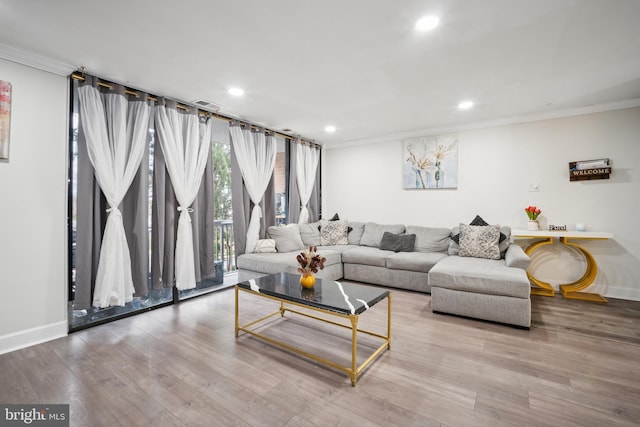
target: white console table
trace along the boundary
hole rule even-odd
[[[604,232],[554,231],[548,231],[512,230],[512,238],[541,239],[532,243],[525,249],[525,253],[529,255],[537,249],[543,246],[554,243],[556,238],[562,244],[573,247],[579,250],[585,258],[587,265],[586,271],[582,277],[576,281],[568,284],[561,284],[559,288],[565,298],[584,300],[596,302],[607,302],[606,298],[596,293],[592,293],[580,292],[592,284],[597,274],[597,265],[595,259],[585,248],[574,242],[569,242],[569,239],[574,240],[604,240],[613,238],[613,234]],[[555,296],[555,292],[551,284],[537,279],[527,272],[529,279],[537,287],[532,287],[531,295]]]

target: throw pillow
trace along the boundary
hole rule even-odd
[[[471,221],[469,225],[476,226],[486,226],[490,225],[481,217],[479,215],[475,215],[477,216]],[[451,239],[456,243],[459,244],[459,231],[452,233]],[[500,239],[499,242],[501,243],[506,240],[508,236],[504,233],[501,231],[500,235]]]
[[[334,221],[321,221],[320,240],[320,245],[349,245],[347,233],[348,226],[347,225],[347,221],[341,220]]]
[[[475,226],[460,224],[460,241],[459,256],[464,257],[471,257],[493,259],[500,259],[499,239],[500,233],[500,225],[479,226]]]
[[[382,238],[380,242],[380,250],[387,250],[397,252],[413,252],[415,244],[416,238],[416,234],[395,234],[388,232],[384,232]]]
[[[277,252],[290,252],[303,250],[305,246],[301,238],[298,224],[290,224],[286,226],[272,226],[268,228],[268,234],[270,238],[275,240]]]
[[[471,221],[469,225],[476,226],[485,226],[489,225],[485,220],[478,215],[476,215],[476,217]]]
[[[260,239],[257,243],[255,248],[253,252],[256,253],[276,253],[276,245],[275,240],[271,239]]]

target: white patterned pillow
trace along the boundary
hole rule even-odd
[[[464,257],[472,257],[492,259],[500,259],[500,250],[499,246],[500,230],[500,225],[475,226],[460,224],[459,256]]]
[[[256,253],[276,253],[276,243],[274,239],[261,239],[257,241],[255,248],[253,252]]]
[[[336,221],[321,221],[320,238],[320,245],[349,245],[348,236],[348,230],[347,221],[343,220]]]

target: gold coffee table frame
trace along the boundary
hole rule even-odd
[[[513,230],[512,234],[514,238],[519,238],[542,239],[532,243],[524,250],[527,255],[531,255],[536,250],[546,245],[553,244],[556,236],[561,244],[577,249],[584,256],[586,263],[586,268],[585,272],[581,278],[571,283],[558,285],[564,298],[606,303],[607,299],[601,295],[596,293],[580,292],[592,284],[596,277],[598,270],[596,260],[585,248],[574,242],[569,242],[569,239],[574,240],[606,240],[613,237],[611,233],[560,231],[561,232],[549,231],[535,231]],[[527,271],[527,275],[529,279],[536,287],[532,287],[531,292],[532,295],[555,296],[555,290],[551,284],[537,279]]]
[[[390,291],[387,297],[387,331],[385,335],[357,328],[359,314],[344,314],[307,305],[246,289],[235,285],[235,336],[238,337],[240,331],[247,333],[269,343],[347,373],[351,381],[351,385],[355,387],[358,377],[385,349],[390,350],[391,346],[391,311],[392,303]],[[286,311],[318,320],[351,330],[351,366],[345,366],[333,361],[308,352],[291,345],[259,333],[249,328],[259,324],[277,315],[284,317]],[[258,296],[278,302],[280,306],[279,310],[243,325],[239,325],[239,291]],[[357,362],[357,332],[383,339],[383,343],[364,361],[358,367]],[[290,306],[298,307],[349,320],[349,325],[345,324],[288,307]]]

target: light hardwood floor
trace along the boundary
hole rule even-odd
[[[345,374],[268,345],[248,335],[234,336],[234,291],[227,290],[76,333],[57,340],[0,356],[0,403],[70,403],[72,426],[99,426],[324,426],[333,425],[356,426],[638,426],[640,422],[640,302],[612,300],[607,305],[553,298],[533,297],[533,322],[531,331],[431,312],[429,295],[393,290],[392,348],[367,368],[354,389]],[[265,333],[295,341],[314,351],[347,361],[350,349],[347,335],[340,328],[292,315],[274,320],[262,329]],[[275,308],[272,302],[241,294],[240,316],[245,322]],[[387,305],[383,301],[361,317],[362,327],[383,329]],[[372,347],[364,338],[359,348],[361,360]]]

